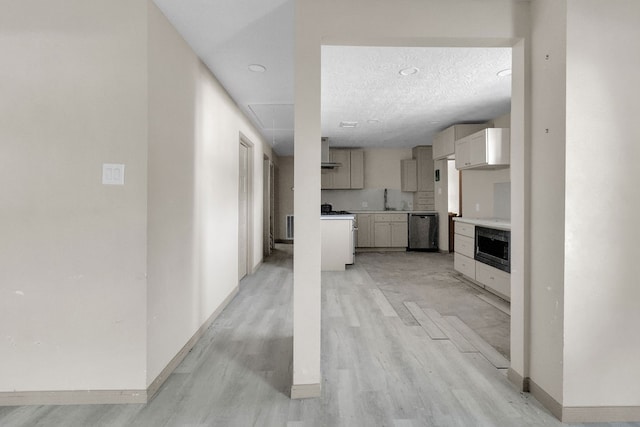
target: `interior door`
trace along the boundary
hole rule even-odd
[[[239,212],[238,216],[239,220],[238,235],[238,276],[239,280],[246,276],[248,269],[248,209],[249,193],[248,183],[249,149],[245,144],[240,143],[239,162]]]
[[[275,209],[276,204],[275,193],[275,167],[273,163],[274,162],[270,162],[270,187],[269,191],[270,203],[270,211],[269,213],[270,217],[269,232],[270,238],[269,242],[271,251],[275,248],[275,243],[276,225],[275,220],[276,216]]]
[[[271,215],[272,205],[271,188],[272,188],[271,181],[272,178],[271,173],[272,168],[270,159],[265,156],[263,163],[263,255],[266,257],[270,255],[271,251]]]

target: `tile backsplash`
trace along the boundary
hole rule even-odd
[[[365,189],[363,190],[322,190],[321,195],[321,203],[328,203],[332,205],[334,210],[358,211],[367,210],[384,210],[384,189]],[[413,207],[413,193],[409,192],[405,192],[395,189],[388,189],[387,194],[388,206],[393,209],[398,210],[411,210]]]

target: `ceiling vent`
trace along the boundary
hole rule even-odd
[[[358,126],[358,122],[352,121],[342,121],[339,126],[342,128],[355,128]]]

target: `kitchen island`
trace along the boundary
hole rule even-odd
[[[355,215],[351,214],[345,214],[341,215],[321,215],[321,271],[345,271],[346,265],[354,264],[355,240]]]

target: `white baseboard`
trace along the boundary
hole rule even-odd
[[[529,379],[529,385],[530,393],[546,408],[557,418],[562,421],[562,415],[563,409],[562,405],[558,402],[550,395],[546,391],[536,384],[533,380]]]
[[[517,372],[510,367],[507,372],[507,377],[511,383],[512,383],[517,387],[519,391],[526,392],[530,392],[529,382],[529,378],[525,378]]]
[[[147,402],[147,390],[66,390],[64,391],[31,391],[9,392],[0,392],[0,406],[48,405],[67,405],[76,404],[80,405],[97,404],[138,404]]]
[[[563,407],[561,422],[566,423],[621,423],[640,422],[640,406],[634,406],[630,407],[624,406],[617,406],[615,407],[604,406],[600,407]]]
[[[194,334],[147,388],[147,401],[149,401],[153,398],[170,375],[184,359],[209,327],[232,300],[236,296],[239,291],[239,287],[237,285],[215,311],[200,327]]]
[[[607,406],[585,407],[573,407],[563,406],[533,381],[528,378],[524,378],[519,374],[511,369],[508,370],[508,379],[524,392],[528,391],[546,408],[557,418],[564,423],[600,423],[629,422],[640,422],[640,406]]]
[[[135,404],[146,403],[152,399],[169,376],[182,361],[213,322],[240,291],[237,285],[222,303],[194,334],[154,380],[146,390],[74,390],[52,391],[32,391],[0,392],[0,406],[49,405],[104,404]]]
[[[259,262],[252,268],[251,273],[251,274],[255,274],[260,267],[262,266],[263,262],[263,260],[262,260]]]
[[[292,385],[291,390],[291,399],[302,399],[320,397],[321,395],[321,385],[318,383],[314,384],[304,384]]]

